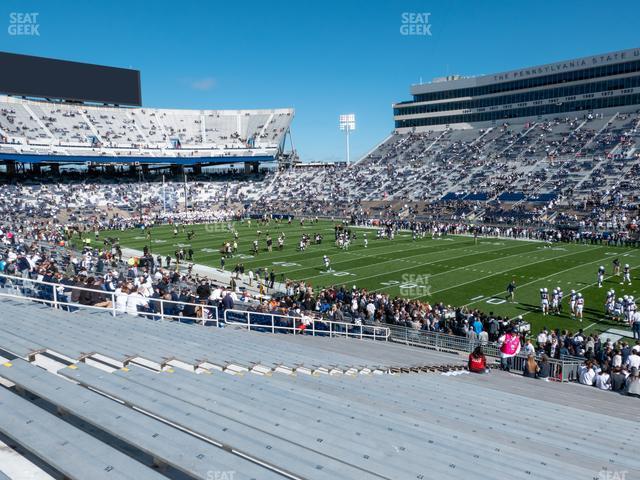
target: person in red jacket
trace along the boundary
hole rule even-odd
[[[482,346],[478,346],[469,356],[468,365],[469,371],[476,373],[488,373],[489,371],[486,364],[486,358],[482,350]]]

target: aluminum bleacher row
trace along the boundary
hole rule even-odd
[[[134,475],[110,444],[94,448],[90,442],[81,443],[86,450],[111,452],[111,456],[101,455],[99,463],[90,455],[62,455],[69,478],[160,478],[157,472],[172,478],[174,471],[195,478],[212,478],[210,473],[233,472],[233,478],[386,479],[424,478],[557,479],[601,478],[601,471],[624,471],[630,479],[640,474],[640,459],[632,452],[640,427],[633,420],[632,399],[608,396],[621,411],[628,410],[628,416],[598,413],[598,406],[579,406],[583,389],[569,390],[561,397],[547,384],[544,400],[502,390],[498,396],[488,377],[419,375],[341,376],[315,375],[229,375],[219,372],[197,374],[174,368],[157,373],[138,366],[108,372],[83,364],[71,365],[54,374],[18,358],[0,366],[0,376],[16,385],[18,390],[46,401],[65,414],[63,418],[76,417],[130,447],[128,461],[139,468],[149,465],[161,466]],[[0,390],[2,406],[21,412],[15,422],[35,418],[33,430],[45,425],[59,437],[64,435],[72,449],[83,432],[66,433],[65,421],[48,413],[6,389]],[[50,435],[36,435],[31,450],[39,456],[57,458]],[[15,439],[20,431],[4,415],[0,423],[1,432]],[[90,477],[77,473],[96,464],[98,471]],[[16,442],[30,442],[31,438],[16,438]]]
[[[632,451],[640,432],[638,400],[597,391],[576,385],[559,385],[514,378],[501,372],[480,376],[456,370],[443,375],[422,373],[438,369],[400,369],[413,365],[460,365],[462,357],[369,340],[309,337],[190,325],[128,316],[114,317],[107,313],[67,312],[20,300],[1,300],[0,309],[0,371],[0,434],[47,466],[55,478],[85,479],[148,478],[256,479],[425,479],[429,478],[544,479],[601,478],[601,472],[626,472],[627,478],[639,478],[640,460]],[[395,371],[417,372],[413,374],[384,374]]]
[[[225,328],[206,327],[151,320],[127,315],[116,317],[105,311],[82,311],[71,313],[20,300],[1,300],[0,307],[4,313],[0,318],[0,349],[25,359],[44,352],[68,362],[92,359],[118,368],[134,362],[156,370],[168,365],[193,370],[200,368],[236,371],[254,370],[260,373],[268,373],[273,371],[318,373],[380,373],[392,371],[426,370],[445,364],[462,364],[465,359],[440,353],[391,345],[381,342],[285,335],[275,335]]]

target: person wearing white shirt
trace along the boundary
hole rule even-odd
[[[541,331],[537,337],[537,341],[538,345],[542,347],[543,346],[546,344],[547,340],[547,333],[544,329],[543,331]]]
[[[580,367],[579,372],[579,383],[592,386],[594,385],[596,375],[595,371],[591,362],[587,362],[586,364]]]
[[[608,371],[601,371],[596,375],[595,380],[595,384],[598,389],[605,390],[611,390],[611,382],[610,375]]]
[[[222,289],[219,287],[215,287],[212,291],[209,297],[210,300],[215,302],[216,301],[221,300],[222,296]]]
[[[129,294],[126,285],[122,285],[117,288],[114,293],[115,297],[116,305],[116,311],[119,313],[125,313],[127,308],[128,298]]]
[[[619,350],[615,350],[614,354],[612,358],[612,367],[614,368],[621,367],[622,365],[622,356]]]
[[[535,355],[535,349],[530,340],[527,340],[526,344],[525,345],[524,352],[527,356],[530,355]]]
[[[634,351],[632,351],[625,363],[625,365],[626,369],[630,371],[633,367],[634,368],[640,369],[640,355],[639,355]]]
[[[126,307],[126,313],[134,316],[138,316],[138,307],[148,307],[148,304],[146,300],[134,287],[129,295],[128,295]]]

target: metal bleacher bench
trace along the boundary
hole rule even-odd
[[[70,414],[151,456],[156,465],[169,465],[182,472],[198,478],[209,478],[217,472],[234,472],[234,480],[266,480],[283,478],[277,474],[175,428],[71,382],[20,359],[0,365],[0,376],[14,383],[20,388],[49,402],[63,411]],[[49,462],[59,462],[53,466],[72,478],[86,479],[109,478],[153,479],[163,477],[150,468],[123,455],[116,458],[114,449],[6,390],[0,390],[2,401],[13,402],[1,405],[8,411],[16,411],[16,416],[2,415],[0,420],[2,432],[29,449],[33,449]],[[24,429],[22,425],[32,418],[40,426],[36,429]],[[65,447],[62,451],[52,440],[51,434]],[[61,460],[70,464],[60,465],[64,470],[57,466]],[[106,473],[116,472],[109,477]],[[113,460],[107,460],[111,453]],[[94,470],[87,470],[92,464]],[[70,441],[66,445],[62,439]]]
[[[6,389],[0,388],[0,430],[6,436],[57,470],[70,479],[160,479],[164,477],[108,445],[100,441]],[[0,478],[5,478],[1,473]]]

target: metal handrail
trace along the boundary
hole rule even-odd
[[[267,313],[229,309],[224,311],[224,323],[246,326],[247,330],[262,331],[268,331],[276,333],[309,334],[313,336],[323,336],[368,339],[388,341],[391,333],[389,328],[372,325],[363,325],[319,319],[310,316],[298,317],[282,314]]]
[[[500,358],[499,344],[495,342],[483,342],[477,339],[472,340],[464,337],[438,332],[412,329],[405,327],[393,325],[389,327],[391,333],[390,340],[396,342],[414,346],[448,352],[470,354],[476,347],[481,346],[485,355],[489,357]],[[564,356],[559,359],[548,358],[551,368],[549,379],[559,381],[574,381],[578,379],[578,368],[584,363],[584,359],[572,356]],[[510,371],[523,372],[528,358],[527,354],[521,353],[512,358]],[[541,360],[539,355],[536,360]]]
[[[12,275],[0,274],[0,280],[4,279],[0,288],[0,297],[28,300],[50,306],[56,309],[71,311],[82,308],[90,310],[108,311],[114,316],[121,314],[128,314],[127,312],[118,310],[116,300],[118,296],[115,292],[31,279]],[[137,311],[137,316],[148,316],[162,320],[192,321],[204,325],[210,322],[218,326],[219,322],[218,310],[215,306],[148,297],[142,297],[150,306],[155,304],[159,307],[150,311]],[[111,306],[87,305],[69,301],[67,290],[87,291],[100,294],[109,299]],[[179,307],[191,306],[201,310],[201,316],[189,316],[171,313],[173,304]],[[2,291],[7,288],[11,289],[14,293],[9,293]],[[212,313],[212,318],[208,318],[207,312]]]
[[[438,332],[419,330],[409,328],[395,325],[390,325],[391,337],[391,341],[443,351],[461,352],[470,353],[478,346],[482,346],[486,355],[495,357],[499,356],[499,348],[496,342],[483,342],[477,339],[471,340],[465,337]]]

